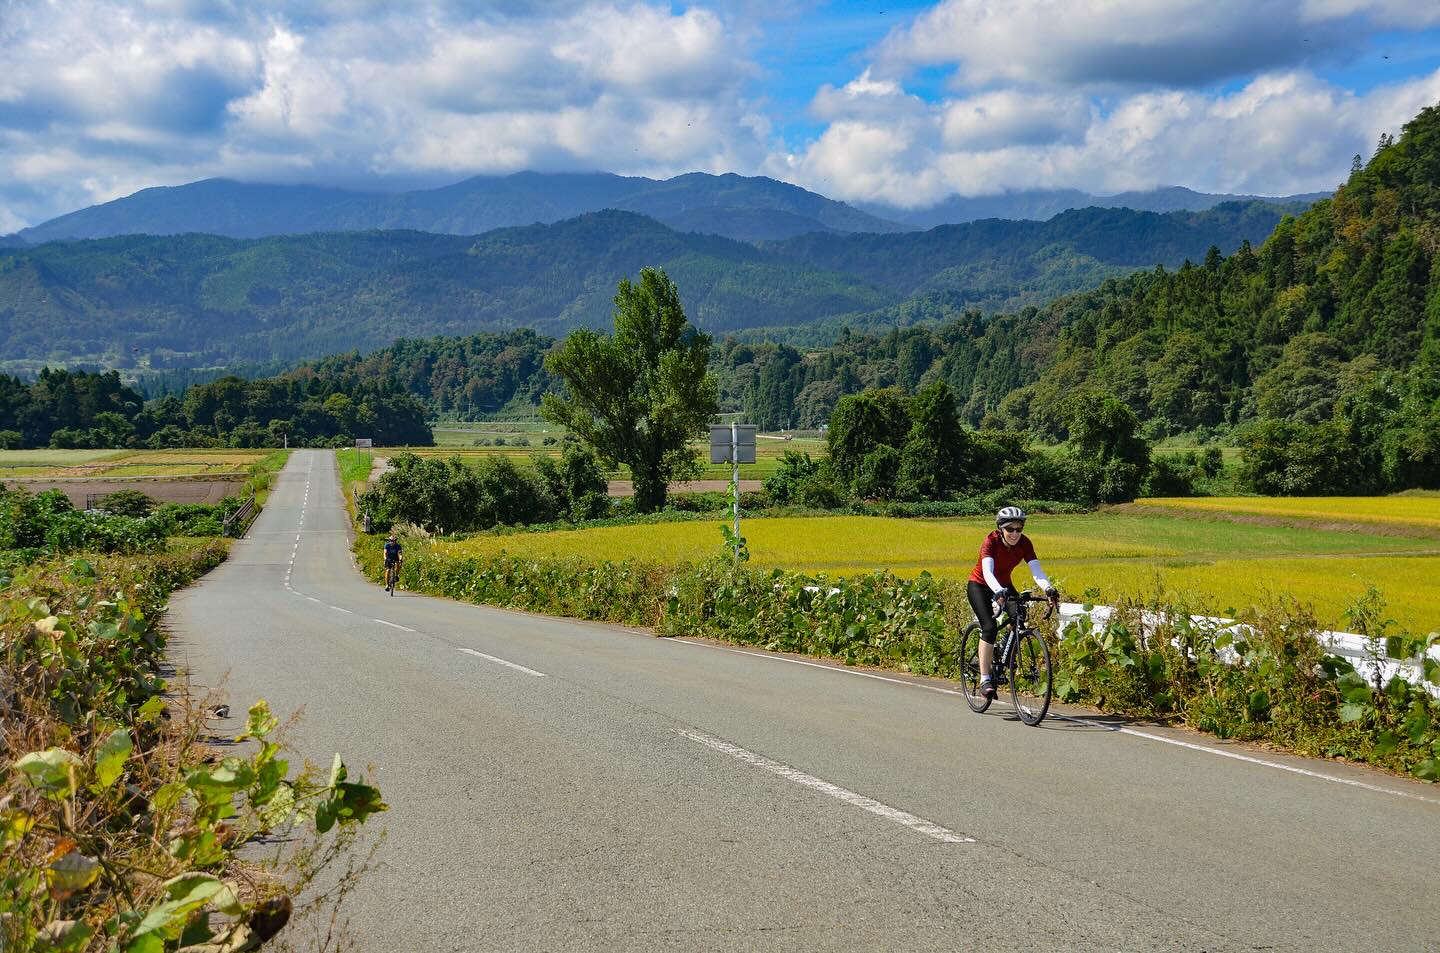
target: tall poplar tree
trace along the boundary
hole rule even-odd
[[[662,269],[645,268],[636,284],[622,278],[615,297],[614,332],[610,337],[589,329],[575,330],[546,360],[546,368],[564,383],[564,396],[548,393],[542,398],[541,415],[573,432],[609,466],[627,464],[633,477],[637,511],[650,512],[664,507],[670,479],[693,474],[699,460],[686,441],[703,435],[718,410],[718,386],[708,367],[711,339],[688,323],[676,287]]]

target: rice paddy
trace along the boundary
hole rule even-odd
[[[1413,493],[1381,497],[1227,497],[1159,498],[1136,500],[1136,506],[1169,508],[1207,514],[1244,515],[1334,523],[1385,524],[1440,529],[1440,494]]]
[[[1388,599],[1391,616],[1414,631],[1440,630],[1440,534],[1418,538],[1302,526],[1267,525],[1219,518],[1201,519],[1157,509],[1064,516],[1036,516],[1027,528],[1047,571],[1070,599],[1090,596],[1104,602],[1128,594],[1153,594],[1160,586],[1218,612],[1284,595],[1313,605],[1327,626],[1344,628],[1343,611],[1372,584]],[[844,576],[884,569],[909,577],[926,571],[939,578],[963,580],[973,569],[980,540],[993,524],[987,519],[912,520],[873,517],[753,518],[741,524],[753,565]],[[470,538],[441,546],[470,553],[581,557],[594,560],[636,558],[661,562],[702,559],[721,552],[720,520]],[[1030,582],[1024,567],[1017,572],[1017,584]],[[1440,498],[1428,498],[1430,509],[1440,508]]]
[[[122,450],[44,450],[0,451],[0,478],[106,478],[146,476],[187,476],[243,474],[248,467],[275,452],[270,450]]]

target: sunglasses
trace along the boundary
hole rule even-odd
[[[1018,533],[1022,532],[1024,527],[1023,524],[1010,524],[1000,527],[1004,532],[1011,533]]]

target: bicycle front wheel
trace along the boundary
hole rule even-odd
[[[982,713],[988,709],[992,699],[979,692],[980,672],[978,655],[981,638],[978,624],[973,623],[964,629],[960,637],[959,660],[960,679],[963,694],[968,705],[974,712]]]
[[[1045,718],[1051,701],[1053,689],[1053,676],[1050,656],[1047,643],[1039,633],[1032,630],[1019,633],[1012,660],[1010,685],[1012,700],[1020,720],[1029,726],[1036,726]]]

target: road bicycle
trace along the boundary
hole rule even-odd
[[[392,597],[398,580],[398,563],[386,564],[385,573],[386,589]]]
[[[1045,718],[1052,698],[1053,674],[1049,649],[1045,638],[1037,629],[1027,626],[1028,604],[1050,601],[1043,595],[1027,591],[1007,599],[997,623],[998,632],[1003,632],[1003,639],[997,644],[992,663],[992,680],[997,691],[1007,685],[1018,717],[1027,725],[1036,726]],[[993,699],[979,691],[980,672],[979,659],[980,629],[978,623],[971,623],[961,633],[959,654],[962,691],[969,707],[978,714],[986,711]],[[1048,619],[1055,609],[1052,602],[1044,616]]]

